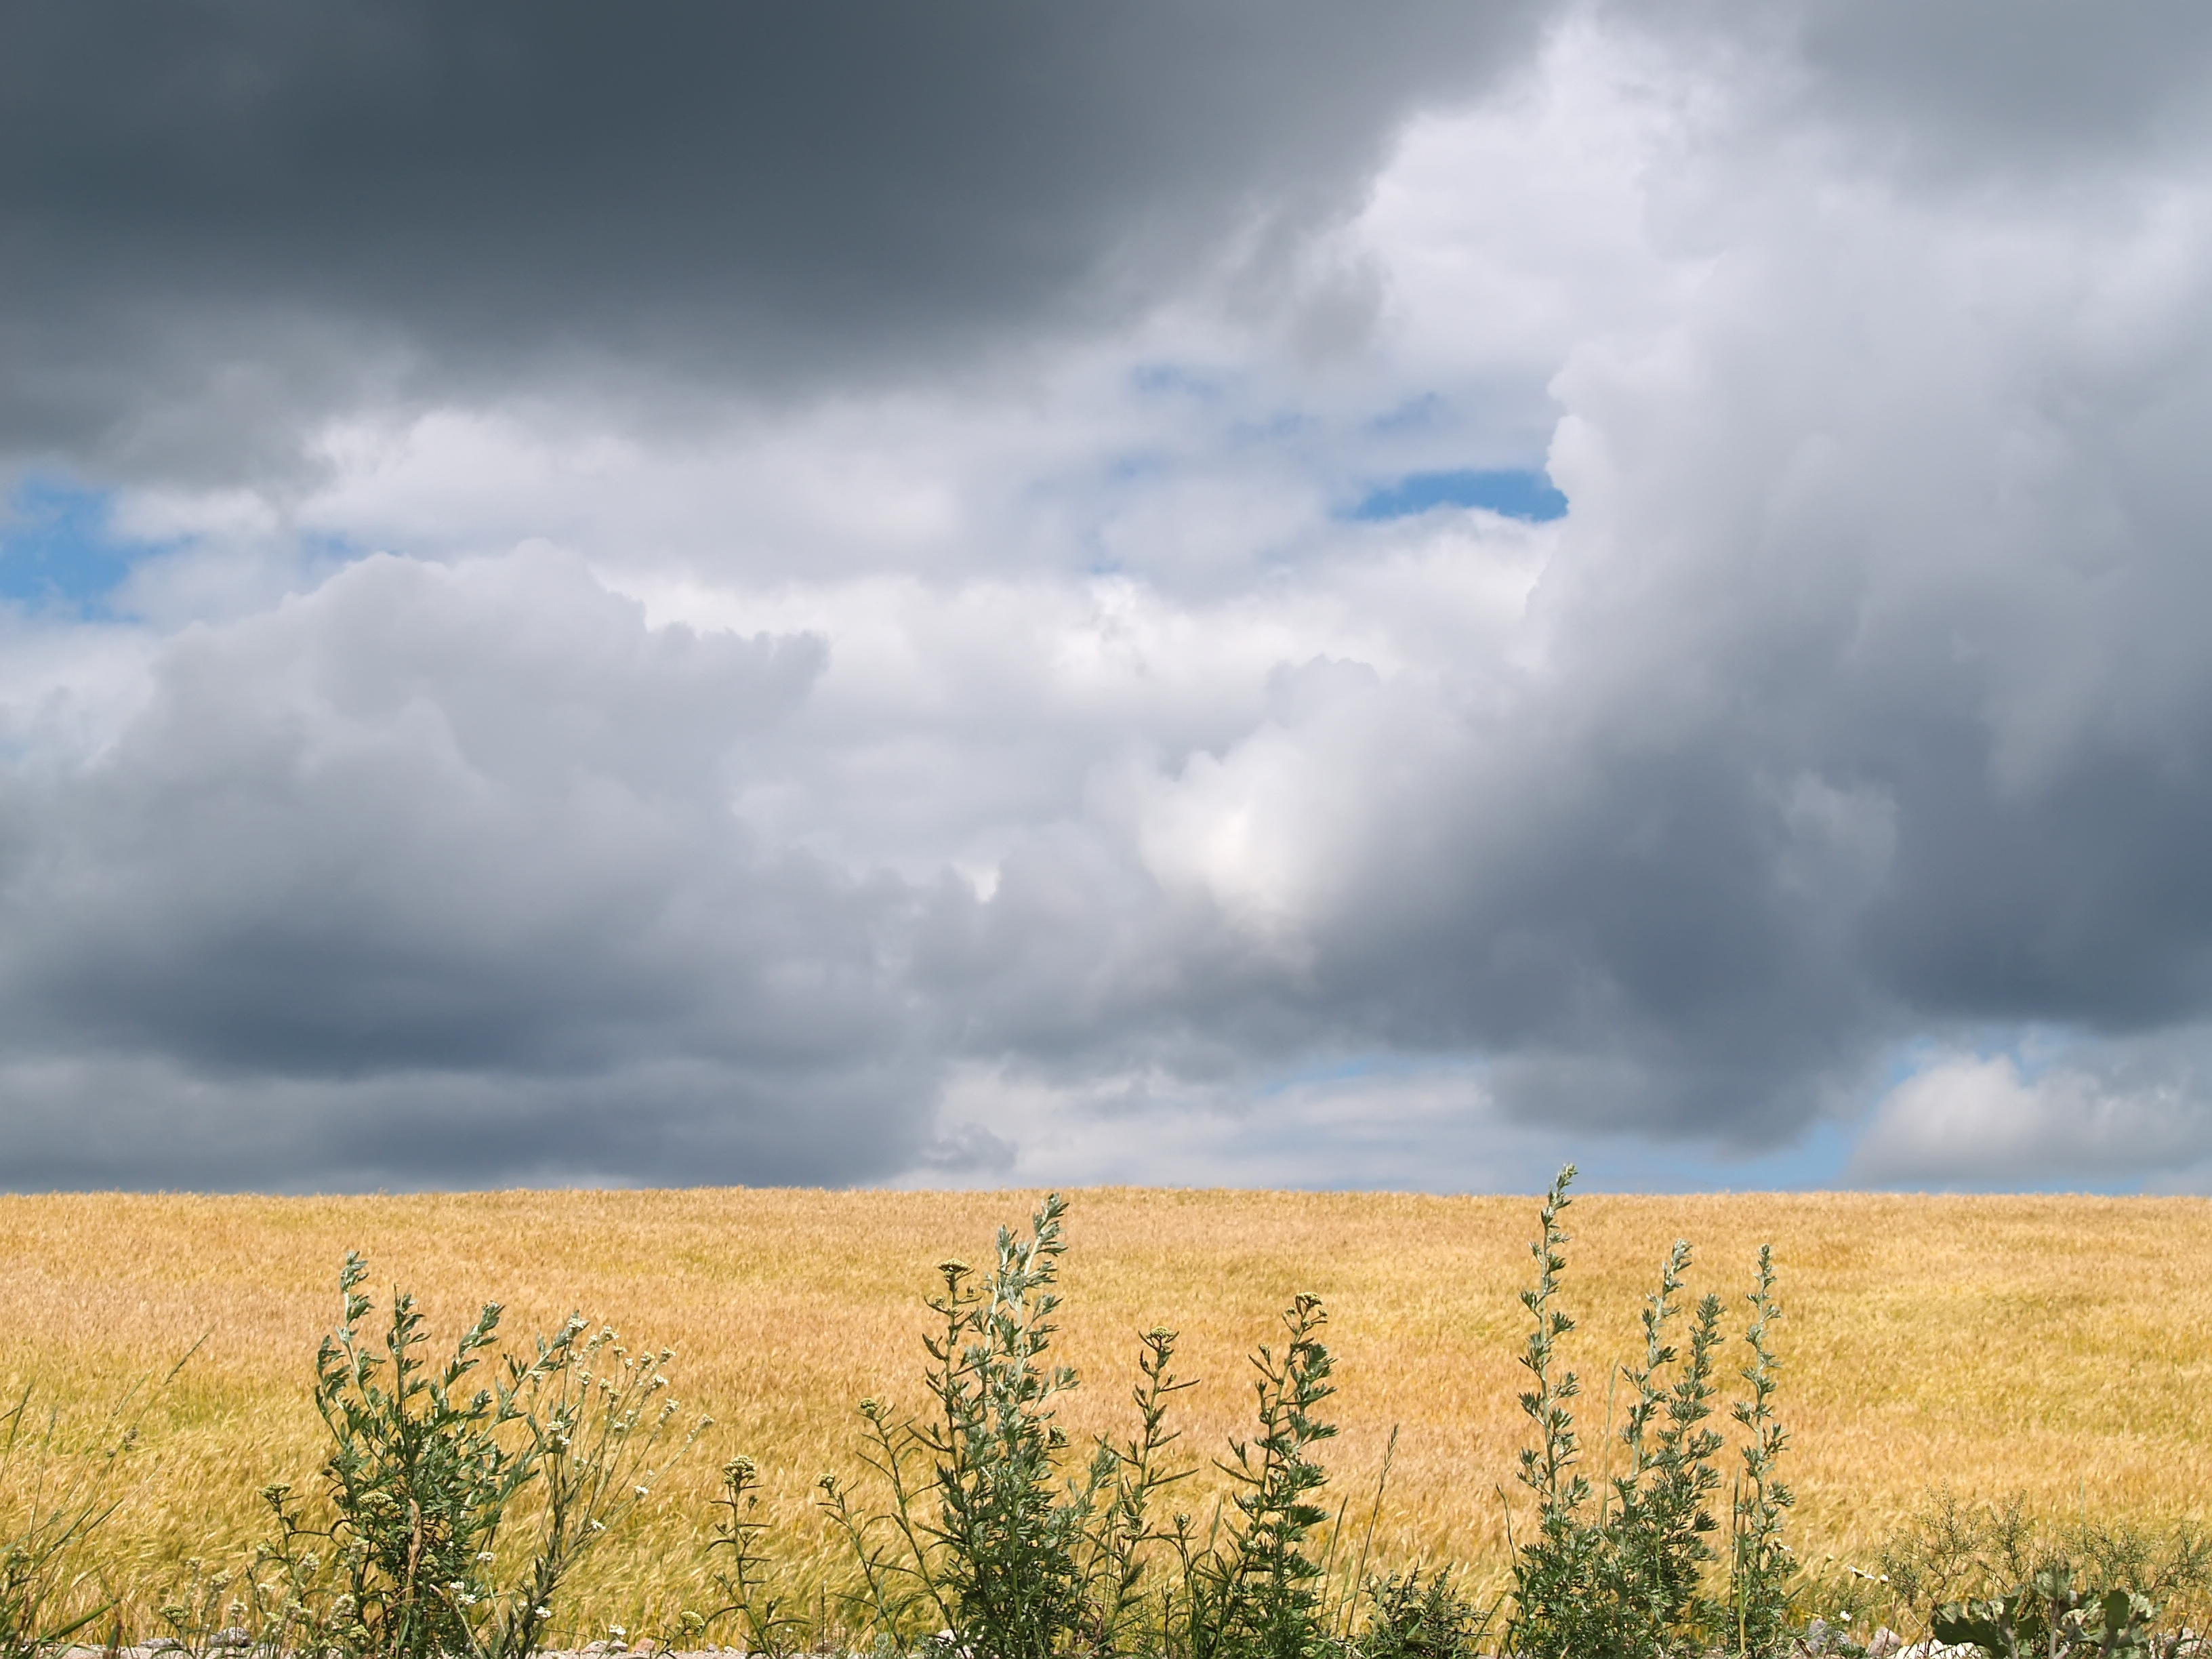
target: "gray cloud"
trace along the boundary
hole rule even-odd
[[[362,562],[276,613],[182,635],[158,654],[142,708],[89,764],[12,778],[2,799],[0,988],[13,1069],[8,1162],[18,1182],[297,1177],[348,1171],[343,1183],[520,1178],[582,1169],[634,1178],[790,1180],[902,1164],[927,1143],[913,1097],[929,1072],[887,968],[911,898],[896,881],[853,881],[795,851],[758,848],[723,804],[748,744],[787,714],[821,665],[820,641],[655,631],[573,563],[532,557],[449,571],[386,558]]]
[[[1241,243],[1263,250],[1351,204],[1409,110],[1479,88],[1529,34],[1533,7],[1409,4],[1356,13],[1322,3],[1042,9],[985,0],[925,6],[672,4],[641,21],[580,4],[342,8],[303,14],[255,0],[197,0],[151,18],[107,5],[22,7],[0,26],[0,334],[11,368],[0,404],[0,444],[123,468],[224,471],[290,459],[300,420],[369,397],[424,399],[585,381],[650,423],[675,383],[722,394],[810,389],[972,367],[1034,335],[1121,319]]]
[[[1722,224],[1731,253],[1666,337],[1598,342],[1554,384],[1571,414],[1553,465],[1577,504],[1529,604],[1542,673],[1512,678],[1499,716],[1480,648],[1431,664],[1444,689],[1334,690],[1326,708],[1185,767],[1179,793],[1212,801],[1190,824],[1268,824],[1244,868],[1312,849],[1294,954],[1221,962],[1187,946],[1189,979],[1160,973],[1161,950],[1132,951],[1129,1026],[1165,1058],[1206,1032],[1261,1054],[1295,1043],[1487,1058],[1493,1098],[1520,1121],[1776,1144],[1850,1104],[1916,1038],[2054,1028],[2108,1045],[2098,1077],[2204,1012],[2212,923],[2200,849],[2211,826],[2212,687],[2192,622],[2208,605],[2197,466],[2181,435],[2201,429],[2212,375],[2199,200],[2171,209],[2153,194],[2080,216],[2064,185],[2033,206],[2010,197],[1932,212],[1913,182],[1859,175],[1841,210],[1809,212],[1787,192],[1795,164],[1731,149],[1718,165],[1745,200]],[[2040,1133],[1991,1151],[1991,1170],[2146,1168],[2150,1139],[2087,1163]],[[1024,957],[1009,1007],[1061,1008]],[[2200,1089],[2175,1084],[2162,1112],[2206,1115]],[[1356,826],[1340,842],[1316,830],[1346,798]],[[1901,1152],[1863,1164],[1888,1179],[1908,1170]]]
[[[144,625],[16,618],[0,696],[0,1149],[13,1183],[424,1184],[518,1180],[1181,1178],[1484,1184],[1540,1167],[1549,1138],[1771,1154],[1827,1122],[1864,1127],[1858,1152],[1796,1179],[2130,1181],[2212,1158],[2202,1036],[2212,1007],[2212,667],[2198,434],[2212,409],[2212,164],[2196,123],[2211,30],[2008,13],[1992,52],[1891,7],[1740,12],[1495,14],[937,10],[690,12],[609,43],[580,10],[518,34],[507,13],[201,14],[75,104],[21,81],[5,105],[46,147],[7,166],[17,447],[106,458],[138,522],[185,544],[131,591],[177,596]],[[1572,510],[1544,526],[1447,510],[1373,525],[1333,515],[1370,480],[1456,465],[1528,465],[1538,364],[1549,378],[1550,470]],[[306,537],[395,550],[204,607],[227,568]],[[101,13],[33,11],[21,61],[91,62]],[[1270,329],[1228,313],[1304,282],[1315,316]],[[282,473],[325,417],[353,422],[311,475]],[[973,367],[1030,353],[1018,390]],[[784,397],[769,421],[704,404]]]
[[[348,1078],[207,1070],[153,1058],[124,1061],[89,1057],[15,1062],[0,1072],[7,1110],[0,1123],[0,1152],[9,1189],[94,1188],[316,1191],[479,1188],[513,1185],[837,1184],[889,1177],[933,1159],[966,1171],[988,1148],[932,1141],[914,1109],[914,1068],[866,1060],[802,1068],[684,1060],[636,1061],[554,1076],[480,1069],[381,1069]]]
[[[2027,5],[1979,4],[1946,9],[1939,17],[1903,3],[1859,5],[1822,0],[1800,12],[1799,46],[1814,75],[1850,117],[1878,124],[1881,136],[1915,145],[1930,160],[1942,155],[2012,171],[2099,160],[2203,131],[2202,85],[2212,57],[2212,22],[2185,0],[2169,0],[2105,16],[2055,0]]]
[[[2162,0],[2106,15],[2057,0],[1973,0],[1933,15],[1903,0],[1799,0],[1757,9],[1720,3],[1664,9],[1607,8],[1612,23],[1655,33],[1746,80],[1772,76],[1768,89],[1800,118],[1809,112],[1832,120],[1869,153],[1928,179],[2008,174],[2024,182],[2075,170],[2093,170],[2204,137],[2202,88],[2212,59],[2212,22],[2186,0]]]

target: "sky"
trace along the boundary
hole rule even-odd
[[[1600,1188],[2212,1189],[2212,9],[2167,0],[2100,9],[2057,0],[1449,3],[672,0],[643,13],[561,0],[286,6],[273,0],[38,0],[0,12],[0,1188],[307,1191],[573,1184],[1180,1185],[1529,1191],[1569,1158]]]

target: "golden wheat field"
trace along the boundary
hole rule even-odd
[[[803,1577],[832,1558],[810,1492],[820,1473],[856,1471],[854,1402],[868,1394],[919,1407],[924,1296],[944,1256],[984,1261],[996,1225],[1025,1221],[1036,1194],[696,1190],[335,1198],[73,1195],[0,1198],[0,1374],[88,1425],[138,1376],[204,1342],[149,1407],[103,1553],[131,1607],[150,1608],[187,1559],[234,1559],[264,1530],[257,1488],[277,1479],[311,1484],[320,1431],[306,1393],[314,1344],[337,1316],[336,1274],[347,1249],[367,1252],[380,1299],[394,1283],[415,1290],[447,1338],[489,1298],[505,1303],[509,1339],[525,1338],[579,1308],[640,1344],[671,1347],[679,1395],[716,1421],[700,1447],[658,1486],[642,1528],[599,1559],[573,1605],[578,1622],[662,1617],[696,1598],[718,1464],[744,1450],[767,1472],[781,1553]],[[1741,1302],[1759,1243],[1772,1242],[1783,1276],[1784,1394],[1800,1556],[1864,1551],[1939,1481],[1969,1497],[2022,1492],[2049,1510],[2154,1519],[2197,1516],[2212,1476],[2212,1204],[2192,1199],[1823,1195],[1578,1198],[1569,1215],[1569,1355],[1584,1378],[1583,1436],[1600,1467],[1608,1367],[1631,1355],[1637,1306],[1675,1236],[1697,1245],[1692,1285]],[[1182,1332],[1183,1452],[1201,1464],[1248,1420],[1249,1353],[1293,1292],[1317,1292],[1328,1305],[1341,1436],[1327,1449],[1335,1491],[1364,1513],[1392,1426],[1400,1437],[1375,1547],[1380,1561],[1453,1559],[1498,1567],[1522,1420],[1516,1403],[1534,1199],[1098,1189],[1073,1197],[1060,1346],[1085,1377],[1071,1431],[1123,1431],[1138,1329],[1163,1323]]]

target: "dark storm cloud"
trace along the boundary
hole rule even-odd
[[[1915,617],[1894,635],[1842,636],[1783,677],[1737,660],[1708,636],[1698,665],[1744,705],[1656,743],[1621,739],[1626,708],[1525,709],[1510,731],[1474,723],[1432,746],[1401,739],[1408,720],[1382,715],[1353,742],[1320,740],[1306,758],[1316,787],[1360,796],[1363,827],[1291,957],[1248,939],[1206,903],[1163,900],[1139,877],[1083,845],[1036,843],[1007,861],[992,904],[940,908],[919,958],[925,984],[965,1018],[965,1041],[1064,1079],[1152,1068],[1193,1081],[1234,1078],[1260,1057],[1316,1052],[1483,1056],[1494,1098],[1522,1122],[1766,1149],[1856,1100],[1897,1044],[1935,1033],[2050,1025],[2104,1042],[2162,1042],[2166,1072],[2185,1073],[2171,1034],[2212,1014],[2212,886],[2203,851],[2212,831],[2212,687],[2167,708],[2154,744],[2084,738],[2027,785],[2010,786],[1987,718],[1994,675],[1954,672],[1904,706],[1894,688],[1924,676]],[[1642,625],[1686,648],[1695,622],[1650,613]]]
[[[1548,751],[1528,733],[1500,746],[1488,732],[1428,750],[1395,747],[1382,728],[1361,753],[1331,750],[1313,763],[1340,788],[1362,794],[1365,833],[1295,957],[1256,947],[1207,905],[1165,902],[1079,847],[1040,845],[1008,861],[991,906],[939,910],[919,963],[927,985],[966,1016],[968,1041],[1062,1076],[1154,1067],[1188,1079],[1231,1079],[1265,1057],[1316,1052],[1482,1056],[1498,1101],[1523,1121],[1767,1146],[1798,1133],[1895,1025],[1900,1002],[1857,939],[1870,883],[1828,799],[1808,803],[1775,783],[1809,757],[1760,753],[1754,733],[1712,732],[1661,754],[1622,753],[1587,737]]]
[[[300,416],[365,396],[489,392],[575,374],[754,391],[961,366],[1043,329],[1098,323],[1148,301],[1238,235],[1281,234],[1349,204],[1410,108],[1476,88],[1529,33],[1530,6],[1133,3],[1066,8],[975,0],[925,5],[678,3],[634,14],[584,3],[289,7],[260,0],[192,0],[155,10],[47,3],[10,8],[0,26],[0,331],[10,370],[0,401],[0,444],[138,466],[235,466],[244,448],[281,457]]]
[[[166,648],[143,708],[96,762],[58,775],[15,771],[0,795],[0,988],[8,1058],[0,1148],[14,1182],[495,1181],[593,1173],[664,1180],[815,1180],[862,1163],[889,1171],[923,1151],[912,1022],[884,967],[909,900],[896,881],[851,881],[800,853],[760,850],[722,805],[729,765],[803,697],[823,659],[819,641],[655,631],[571,562],[542,556],[448,571],[386,557],[364,561],[276,613],[185,635]]]
[[[0,1162],[9,1190],[149,1188],[216,1190],[361,1191],[535,1185],[836,1184],[892,1176],[939,1155],[913,1101],[918,1067],[908,1060],[830,1062],[802,1069],[690,1060],[640,1061],[557,1076],[481,1069],[386,1069],[348,1079],[203,1069],[153,1059],[21,1060],[0,1068],[8,1110],[0,1120]],[[962,1167],[974,1167],[973,1148],[954,1146]]]

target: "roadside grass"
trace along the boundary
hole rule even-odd
[[[374,1264],[368,1291],[411,1290],[439,1342],[451,1343],[493,1296],[514,1331],[554,1330],[575,1308],[676,1352],[669,1374],[685,1409],[716,1419],[698,1454],[657,1483],[624,1544],[584,1564],[573,1581],[569,1637],[653,1629],[713,1598],[702,1542],[729,1453],[751,1455],[786,1584],[805,1612],[842,1572],[842,1545],[815,1504],[818,1475],[859,1476],[857,1401],[924,1408],[924,1296],[939,1261],[1034,1209],[1037,1194],[719,1191],[290,1199],[71,1195],[0,1198],[0,1386],[56,1405],[56,1445],[94,1446],[122,1387],[205,1340],[190,1364],[149,1401],[99,1549],[106,1589],[137,1629],[204,1564],[240,1559],[268,1534],[261,1486],[311,1484],[325,1449],[309,1395],[315,1341],[334,1324],[333,1264],[357,1248]],[[2212,1481],[2212,1204],[2189,1199],[1820,1195],[1577,1198],[1566,1295],[1579,1324],[1561,1346],[1586,1380],[1577,1413],[1593,1481],[1619,1474],[1604,1378],[1644,1350],[1637,1315],[1673,1238],[1697,1242],[1687,1292],[1741,1296],[1761,1243],[1773,1243],[1786,1315],[1778,1334],[1793,1540],[1811,1567],[1880,1569],[1938,1483],[1966,1503],[2018,1497],[2032,1512],[2085,1525],[2203,1523]],[[1177,1329],[1177,1421],[1200,1471],[1176,1504],[1198,1509],[1224,1487],[1206,1460],[1250,1425],[1249,1352],[1298,1292],[1326,1302],[1338,1436],[1327,1449],[1333,1496],[1364,1504],[1396,1430],[1388,1493],[1370,1549],[1376,1572],[1455,1560],[1479,1597],[1503,1588],[1510,1567],[1500,1489],[1529,1516],[1511,1481],[1528,1426],[1518,1407],[1531,1206],[1527,1199],[1103,1190],[1074,1194],[1055,1353],[1083,1375],[1059,1419],[1074,1439],[1126,1433],[1137,1331]]]

